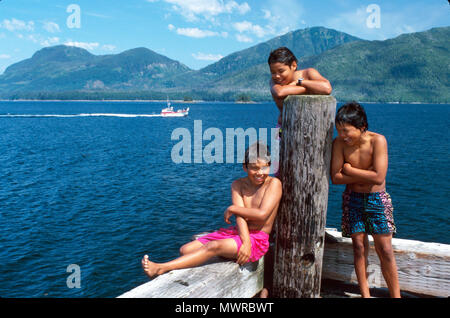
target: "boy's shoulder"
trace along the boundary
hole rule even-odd
[[[235,189],[241,189],[246,186],[247,182],[247,177],[241,177],[243,178],[239,178],[233,181],[231,187]],[[282,186],[281,181],[281,180],[276,177],[268,176],[266,181],[268,186],[273,186],[280,187]]]
[[[374,144],[387,144],[387,141],[385,136],[381,134],[369,131],[367,131],[367,134],[370,139],[370,141]]]
[[[307,68],[299,70],[295,71],[299,73],[296,74],[298,74],[305,78],[308,78],[318,73],[318,71],[316,69],[312,68]]]
[[[233,181],[231,185],[231,188],[235,190],[240,191],[245,187],[246,183],[246,181],[247,177],[241,177],[243,178],[239,178]]]
[[[369,131],[367,131],[367,138],[372,142],[383,143],[387,143],[386,137],[384,135],[377,133]],[[342,138],[336,137],[335,137],[333,141],[333,145],[337,146],[341,146],[345,147],[345,143]]]
[[[334,147],[344,147],[345,145],[345,144],[342,138],[336,137],[335,137],[332,143]]]
[[[241,177],[243,178],[239,178],[233,181],[231,185],[233,187],[241,186],[243,182],[244,182],[246,177]]]
[[[269,176],[270,177],[267,177],[271,179],[269,181],[271,185],[277,186],[281,187],[282,185],[281,180],[278,178],[277,177],[273,177]]]

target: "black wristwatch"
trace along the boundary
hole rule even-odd
[[[301,86],[302,82],[304,79],[305,78],[299,78],[297,82],[297,85],[300,86]]]

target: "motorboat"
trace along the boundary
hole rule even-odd
[[[168,100],[167,105],[167,107],[161,110],[161,116],[164,117],[183,117],[188,115],[189,111],[189,107],[182,109],[180,109],[175,111],[171,105],[171,104]]]

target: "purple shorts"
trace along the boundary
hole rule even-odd
[[[268,251],[269,247],[269,234],[262,231],[249,230],[251,245],[251,255],[248,262],[254,262],[260,259]],[[208,234],[197,239],[199,241],[204,245],[210,241],[227,239],[231,238],[234,239],[237,245],[237,252],[239,252],[242,242],[236,227],[235,226],[231,226],[227,228],[222,228],[215,232]]]

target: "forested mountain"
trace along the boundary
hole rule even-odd
[[[423,32],[406,34],[383,41],[370,41],[362,40],[342,32],[321,27],[315,27],[290,32],[241,51],[233,53],[200,70],[193,70],[178,62],[145,48],[130,49],[119,54],[103,55],[94,55],[81,48],[60,45],[41,49],[30,58],[9,66],[0,77],[0,94],[1,98],[76,99],[163,99],[167,96],[173,99],[238,100],[271,100],[268,84],[270,76],[267,60],[270,51],[281,46],[288,46],[298,58],[300,68],[314,67],[332,83],[334,96],[340,101],[353,99],[363,101],[438,102],[450,102],[450,27],[436,28]]]

